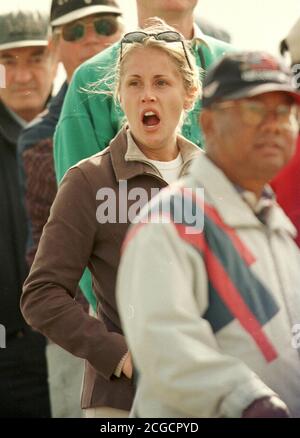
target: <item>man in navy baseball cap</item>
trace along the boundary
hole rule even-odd
[[[124,28],[122,17],[122,13],[116,0],[53,0],[51,8],[50,19],[50,23],[53,30],[53,38],[54,44],[58,43],[60,47],[61,60],[64,65],[67,75],[68,82],[70,82],[74,70],[82,63],[96,54],[100,52],[118,40],[123,32]]]

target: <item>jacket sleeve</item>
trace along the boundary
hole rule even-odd
[[[31,228],[31,233],[32,239],[28,243],[26,256],[29,266],[32,265],[43,229],[49,217],[50,209],[55,197],[57,190],[57,186],[54,169],[53,156],[53,143],[51,138],[47,138],[37,143],[26,149],[20,157],[20,166],[23,171],[24,179],[22,180],[27,182],[24,186],[26,208]],[[94,310],[96,310],[96,299],[93,292],[90,272],[86,269],[80,281],[81,290],[88,302],[92,305]]]
[[[96,202],[88,182],[79,168],[72,168],[62,182],[51,210],[49,219],[44,229],[36,256],[30,273],[24,285],[23,294],[21,298],[21,309],[25,319],[32,327],[38,330],[60,346],[76,356],[87,359],[90,363],[104,378],[109,379],[113,374],[119,362],[128,349],[123,336],[119,334],[107,331],[105,326],[101,321],[86,314],[81,306],[74,299],[79,281],[92,253],[97,224],[95,212],[96,208]]]
[[[200,256],[195,249],[182,241],[171,224],[146,224],[128,244],[122,258],[118,275],[117,288],[118,305],[125,335],[139,373],[141,387],[148,386],[160,401],[185,417],[240,417],[244,409],[256,399],[274,394],[243,362],[220,351],[216,339],[208,322],[202,316],[208,304],[207,280],[205,267]],[[146,415],[140,409],[137,396],[137,406],[140,416]]]

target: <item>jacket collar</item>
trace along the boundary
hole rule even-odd
[[[147,157],[143,154],[132,139],[128,144],[127,134],[128,128],[124,127],[110,143],[110,150],[112,163],[117,180],[128,180],[136,176],[147,173],[159,177],[161,177],[159,173],[155,170],[153,166],[147,163],[148,161]],[[183,136],[178,135],[178,146],[182,155],[183,161],[183,167],[188,166],[190,162],[198,156],[201,152],[197,146],[182,137]]]
[[[265,227],[255,215],[253,211],[250,207],[243,199],[229,179],[225,175],[205,154],[201,154],[199,158],[193,163],[191,172],[199,185],[205,188],[205,196],[210,204],[211,202],[219,213],[225,223],[234,228],[239,227]],[[282,210],[275,201],[269,211],[266,223],[267,227],[272,230],[283,230],[294,236],[297,234],[295,228],[291,222]]]
[[[210,47],[209,40],[209,39],[202,31],[197,24],[194,24],[194,30],[193,37],[191,42],[201,42]]]
[[[178,145],[180,152],[182,156],[184,166],[188,162],[199,155],[199,148],[192,143],[184,139],[182,136],[178,135]],[[135,142],[130,131],[131,130],[127,130],[127,151],[125,157],[125,161],[149,161],[148,159],[138,147]]]

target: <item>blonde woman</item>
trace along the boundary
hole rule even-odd
[[[115,284],[121,246],[128,226],[140,209],[155,193],[186,172],[194,158],[201,153],[197,147],[178,134],[178,128],[186,111],[190,109],[199,95],[198,72],[188,48],[181,35],[157,19],[151,27],[125,35],[122,41],[115,79],[115,93],[126,116],[128,122],[105,150],[79,163],[68,171],[59,189],[40,243],[30,274],[25,283],[21,304],[23,314],[28,323],[74,355],[87,359],[82,398],[82,406],[88,417],[116,417],[127,416],[134,396],[131,359],[121,327],[115,299]],[[87,315],[74,300],[77,284],[86,266],[90,269],[93,279],[93,288],[98,301],[98,319]]]

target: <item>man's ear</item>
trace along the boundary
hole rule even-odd
[[[203,109],[200,114],[199,119],[199,123],[202,129],[204,134],[213,132],[214,127],[214,120],[212,111],[211,111],[208,109]]]
[[[48,44],[47,48],[48,52],[52,53],[53,55],[55,51],[57,47],[56,48],[57,44],[56,45],[55,40],[53,36],[50,36],[48,39]]]
[[[53,38],[51,35],[48,39],[48,45],[47,47],[49,51],[52,51],[54,46]]]
[[[60,47],[59,40],[60,36],[54,35],[52,35],[52,36],[48,38],[48,44],[47,49],[50,55],[56,62],[60,62],[61,60],[60,51]]]

